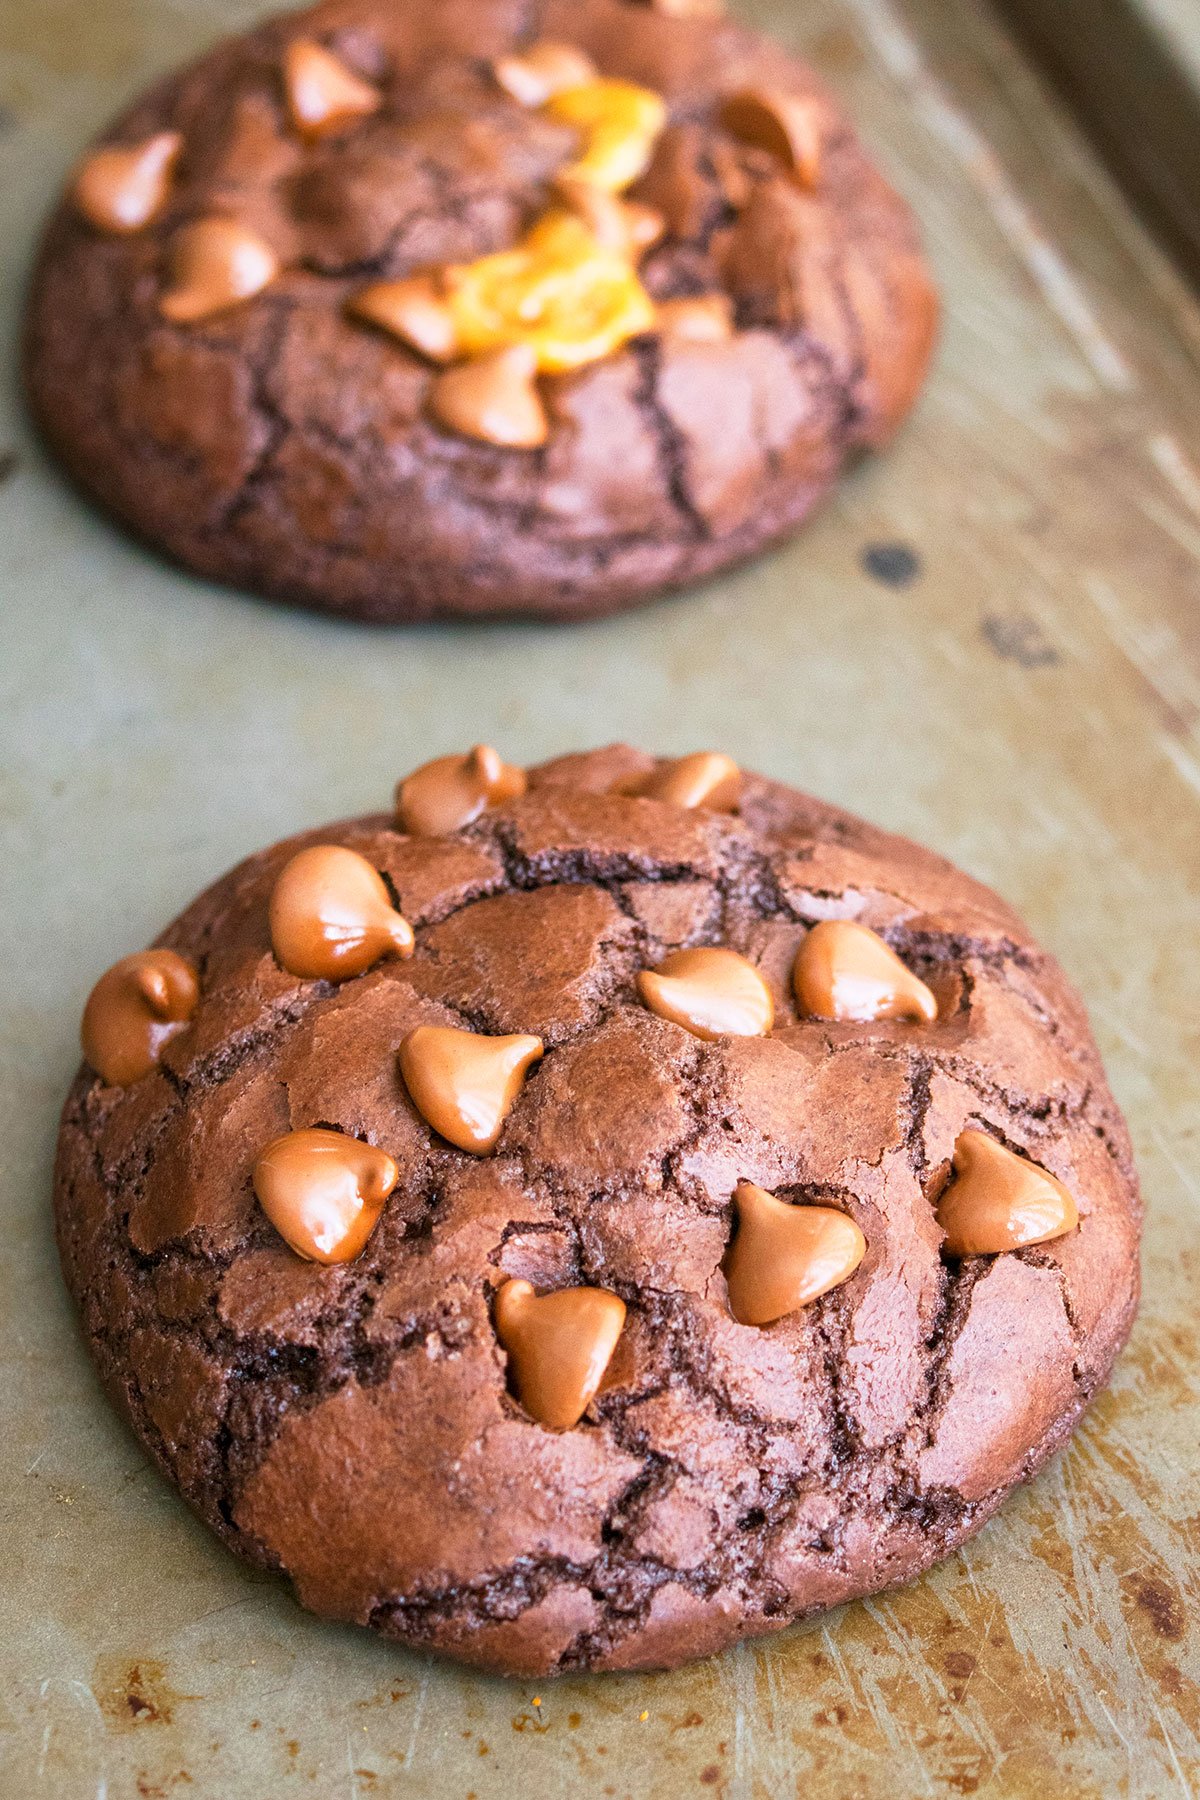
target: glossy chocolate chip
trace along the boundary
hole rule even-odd
[[[533,449],[544,445],[550,434],[549,418],[536,384],[537,356],[531,347],[520,343],[482,354],[447,370],[435,379],[429,393],[429,410],[437,422],[462,436],[502,448]]]
[[[953,1161],[954,1176],[938,1204],[937,1217],[945,1235],[943,1249],[953,1257],[995,1254],[1052,1240],[1077,1229],[1079,1220],[1076,1202],[1065,1186],[1040,1165],[1020,1156],[980,1130],[967,1129],[957,1139]]]
[[[737,805],[741,788],[741,774],[737,764],[725,754],[716,752],[697,752],[677,759],[655,770],[636,790],[642,797],[651,798],[688,809],[701,808],[713,811],[732,811]]]
[[[679,342],[721,343],[730,341],[734,334],[733,307],[729,297],[721,292],[707,295],[679,298],[659,303],[656,316],[656,330],[662,335]]]
[[[411,956],[415,940],[410,924],[395,910],[383,879],[364,857],[344,847],[323,844],[299,852],[285,866],[277,880],[270,899],[269,916],[272,945],[280,965],[296,976],[339,982],[360,975],[384,957]]]
[[[77,170],[71,191],[76,209],[99,231],[121,235],[135,233],[159,215],[169,195],[174,168],[184,145],[180,133],[164,130],[130,146],[104,146],[87,156]]]
[[[458,354],[458,338],[454,317],[434,275],[421,274],[394,281],[376,283],[362,290],[347,303],[347,310],[352,316],[382,328],[434,363],[450,362]]]
[[[85,1007],[81,1027],[82,1049],[88,1062],[109,1086],[126,1086],[146,1076],[158,1062],[164,1044],[186,1026],[197,1006],[200,991],[197,972],[192,963],[172,950],[160,948],[132,954],[109,969],[92,990]]]
[[[521,53],[502,56],[494,60],[492,67],[496,80],[520,105],[531,108],[541,107],[556,93],[594,81],[597,72],[594,63],[579,49],[573,45],[543,40],[530,45]]]
[[[421,766],[399,784],[396,791],[396,823],[408,834],[418,836],[442,836],[457,831],[488,809],[525,794],[527,784],[524,769],[504,763],[497,751],[488,745],[477,745],[464,755],[441,757]]]
[[[170,253],[171,283],[158,304],[162,315],[173,323],[195,323],[248,300],[269,286],[279,273],[279,262],[272,247],[253,230],[228,217],[210,216],[183,226],[172,241]]]
[[[306,138],[315,139],[331,134],[356,121],[374,114],[381,105],[382,97],[378,89],[358,76],[337,57],[313,40],[302,38],[289,43],[284,58],[284,81],[289,113],[295,129]]]
[[[803,187],[814,188],[819,180],[821,166],[823,111],[818,101],[769,89],[744,89],[730,96],[722,107],[721,122],[736,138],[776,156]]]
[[[722,948],[698,948],[674,952],[653,970],[642,971],[637,978],[638,990],[649,1009],[699,1037],[710,1041],[726,1035],[766,1036],[773,1026],[774,1010],[770,989],[756,968],[738,953]]]
[[[635,261],[663,237],[666,227],[662,213],[655,208],[639,202],[624,200],[589,183],[563,178],[555,185],[565,204],[585,225],[602,247]]]
[[[394,1160],[382,1150],[342,1133],[325,1129],[309,1129],[286,1133],[269,1144],[259,1157],[253,1170],[253,1185],[262,1210],[293,1251],[306,1260],[329,1264],[348,1262],[361,1253],[399,1176]]]
[[[538,1422],[556,1429],[569,1429],[576,1425],[598,1390],[623,1327],[626,1309],[619,1296],[601,1288],[579,1287],[538,1296],[529,1281],[514,1279],[503,1284],[495,1298],[496,1335],[509,1356],[514,1390],[524,1410]]]
[[[846,1281],[860,1265],[867,1246],[861,1229],[845,1212],[824,1206],[788,1204],[749,1182],[741,1182],[733,1195],[738,1226],[725,1266],[731,1309],[740,1323],[763,1327],[797,1310]]]
[[[484,1156],[497,1145],[505,1121],[524,1084],[529,1068],[543,1056],[542,1039],[529,1035],[489,1036],[453,1027],[420,1026],[405,1036],[399,1051],[400,1070],[413,1105],[431,1127],[459,1149]]]
[[[805,1015],[835,1021],[867,1022],[892,1020],[934,1023],[938,1014],[937,1000],[929,988],[901,961],[879,935],[867,927],[851,921],[821,921],[809,931],[797,953],[793,967],[793,987],[799,1009]]]

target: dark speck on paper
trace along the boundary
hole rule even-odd
[[[916,551],[902,543],[885,542],[867,545],[862,551],[861,563],[866,573],[886,586],[896,589],[903,589],[912,585],[922,572],[921,560]]]
[[[1058,665],[1061,660],[1059,652],[1047,638],[1036,620],[1027,614],[999,615],[984,615],[981,625],[982,636],[998,657],[1026,669]]]

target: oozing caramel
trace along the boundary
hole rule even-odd
[[[565,178],[586,182],[614,193],[624,190],[644,173],[667,116],[666,104],[657,93],[629,82],[599,78],[557,91],[545,104],[549,116],[579,128],[581,135],[580,155],[564,171]]]

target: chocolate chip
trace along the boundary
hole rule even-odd
[[[338,845],[313,845],[301,851],[284,866],[272,890],[268,916],[272,947],[281,967],[302,978],[339,982],[362,974],[383,958],[411,956],[414,942],[413,929],[392,906],[390,892],[377,870],[354,850]]]
[[[885,585],[897,589],[903,589],[913,585],[922,572],[922,564],[917,552],[908,546],[897,542],[881,542],[865,546],[861,555],[861,564],[865,572]]]
[[[81,1035],[85,1058],[108,1085],[122,1087],[142,1079],[156,1066],[166,1043],[186,1026],[198,1004],[200,990],[197,969],[191,961],[164,947],[130,955],[109,969],[92,990],[84,1010]]]

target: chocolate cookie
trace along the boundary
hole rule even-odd
[[[912,405],[929,357],[937,307],[908,212],[869,161],[846,118],[806,66],[695,0],[544,0],[534,35],[522,0],[329,0],[228,43],[136,104],[80,166],[47,234],[29,304],[27,390],[44,432],[81,484],[140,534],[201,574],[281,599],[376,621],[515,612],[574,618],[619,607],[735,563],[797,527],[857,450],[882,443]]]
[[[666,764],[620,746],[520,772],[483,748],[421,769],[399,788],[397,812],[333,826],[254,856],[198,899],[153,949],[119,963],[97,986],[83,1019],[86,1056],[62,1121],[55,1201],[63,1265],[106,1387],[171,1481],[234,1551],[291,1577],[306,1606],[487,1667],[528,1674],[670,1665],[910,1577],[961,1543],[1064,1441],[1125,1340],[1136,1305],[1139,1204],[1129,1145],[1076,995],[1004,903],[930,853],[709,754]]]

